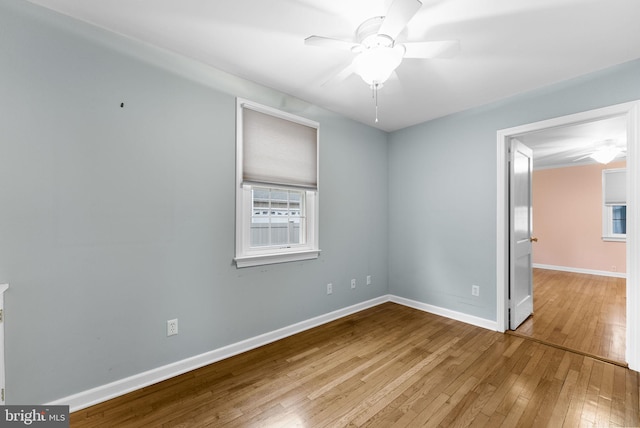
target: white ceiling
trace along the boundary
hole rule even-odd
[[[291,95],[384,130],[391,131],[487,103],[640,57],[640,0],[422,0],[423,5],[398,38],[398,42],[417,41],[460,40],[461,52],[453,58],[425,60],[405,59],[396,72],[396,77],[386,83],[379,93],[379,123],[374,123],[374,104],[370,88],[355,74],[343,81],[322,85],[326,80],[350,64],[354,53],[304,45],[303,41],[309,34],[352,40],[357,26],[368,18],[386,13],[392,0],[79,0],[30,0],[33,2],[125,36],[152,44]]]
[[[622,151],[613,161],[626,160],[627,136],[627,120],[625,116],[619,116],[591,122],[564,126],[542,130],[521,135],[516,138],[533,150],[534,169],[556,168],[582,165],[596,163],[588,156],[596,150],[605,146],[614,146]]]

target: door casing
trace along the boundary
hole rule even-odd
[[[639,100],[519,126],[497,131],[497,171],[496,258],[497,287],[496,322],[498,330],[503,332],[508,329],[509,245],[509,215],[508,182],[509,178],[508,153],[510,138],[526,133],[557,127],[594,121],[616,116],[625,116],[627,121],[627,231],[626,254],[627,261],[626,292],[627,296],[626,319],[626,360],[631,370],[640,371],[640,267],[638,261],[640,257],[640,228],[638,205],[640,201],[639,169],[640,165],[640,100]]]

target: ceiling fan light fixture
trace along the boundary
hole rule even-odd
[[[365,50],[355,57],[352,64],[354,70],[369,86],[379,85],[385,82],[402,61],[405,50],[403,45],[397,45],[394,47],[383,46],[373,47]]]
[[[613,160],[621,151],[619,148],[613,147],[606,147],[596,151],[590,155],[591,158],[602,164],[607,164]]]

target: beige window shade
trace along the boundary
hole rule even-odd
[[[317,188],[317,128],[243,107],[242,111],[243,117],[242,127],[243,137],[243,181],[310,188]]]
[[[626,205],[626,169],[617,169],[615,170],[603,170],[603,181],[604,203],[606,205]]]

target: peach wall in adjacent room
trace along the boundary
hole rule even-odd
[[[626,245],[622,242],[602,241],[602,169],[625,168],[625,162],[616,162],[606,165],[599,164],[539,170],[533,172],[533,231],[538,240],[533,247],[533,264],[548,265],[566,268],[622,273],[626,273]]]

